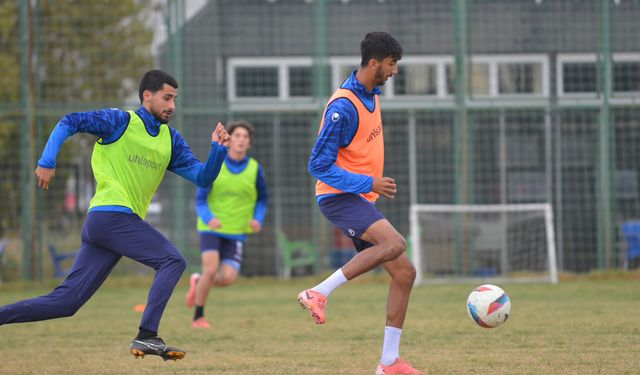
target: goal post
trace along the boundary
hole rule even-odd
[[[410,243],[412,260],[416,268],[416,283],[468,281],[481,280],[524,282],[558,282],[552,206],[548,203],[536,204],[458,205],[413,204],[410,208]]]

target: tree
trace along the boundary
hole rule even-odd
[[[68,0],[38,0],[30,11],[30,23],[33,46],[33,59],[36,63],[36,123],[40,129],[40,139],[33,139],[36,152],[40,152],[46,138],[60,117],[71,111],[120,106],[136,91],[141,75],[153,65],[152,47],[153,35],[158,22],[163,22],[156,7],[149,7],[147,0],[112,0],[90,1]],[[20,194],[24,187],[18,186],[20,169],[20,131],[24,120],[22,110],[20,72],[20,55],[23,50],[20,41],[20,1],[0,2],[0,68],[2,72],[0,88],[0,202],[0,238],[8,231],[18,230],[20,223]],[[89,143],[80,139],[72,153],[64,151],[57,161],[64,163],[75,157],[86,159],[90,157]],[[64,176],[58,174],[56,178],[60,186],[64,189]],[[62,205],[62,201],[57,197],[51,204]],[[21,0],[31,5],[33,1]]]

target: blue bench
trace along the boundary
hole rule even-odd
[[[640,221],[626,221],[621,226],[622,232],[626,242],[626,255],[624,261],[624,268],[628,269],[630,263],[634,263],[634,259],[640,258]]]
[[[63,262],[68,259],[75,259],[79,251],[66,252],[62,253],[58,251],[56,247],[52,243],[48,243],[48,247],[51,257],[54,268],[54,277],[66,277],[69,273],[71,267],[64,267]]]

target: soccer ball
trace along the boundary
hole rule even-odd
[[[467,311],[470,318],[478,325],[485,328],[494,328],[503,324],[509,317],[511,309],[511,302],[504,290],[497,286],[489,284],[485,284],[477,287],[470,294],[467,300]]]

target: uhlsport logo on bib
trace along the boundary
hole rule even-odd
[[[128,160],[129,162],[141,165],[142,166],[148,168],[156,169],[156,170],[161,168],[160,164],[155,161],[147,159],[146,158],[142,156],[137,154],[135,155],[130,154]]]

